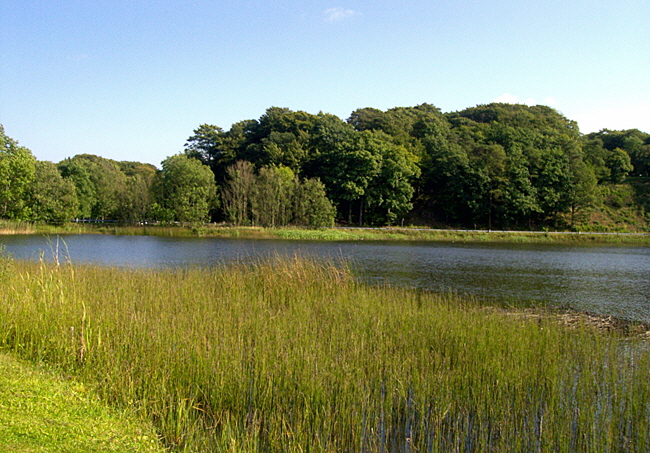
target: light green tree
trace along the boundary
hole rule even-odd
[[[25,197],[26,191],[34,178],[36,160],[29,149],[19,145],[18,142],[5,135],[4,127],[0,124],[0,218],[6,218],[20,220],[28,218],[28,210],[25,201]]]
[[[63,178],[54,163],[47,161],[37,161],[35,167],[35,177],[33,182],[27,191],[27,198],[29,206],[31,212],[30,216],[31,220],[61,222],[74,218],[78,207],[78,202],[76,194],[76,188],[74,184],[71,180]]]
[[[59,169],[64,177],[72,180],[76,186],[79,203],[79,209],[78,216],[83,218],[110,219],[121,219],[121,211],[127,188],[127,179],[118,162],[98,156],[89,154],[80,154],[59,163]]]
[[[324,184],[317,178],[312,178],[302,181],[296,181],[295,188],[293,206],[293,223],[300,226],[319,227],[333,227],[336,213],[336,209],[332,203],[327,197]]]
[[[58,164],[58,168],[64,179],[70,181],[75,185],[78,202],[78,206],[74,216],[83,219],[92,217],[93,209],[97,202],[95,185],[91,178],[92,168],[92,164],[86,160],[74,159],[69,158],[62,161]]]
[[[162,163],[162,169],[158,175],[159,183],[158,204],[173,214],[174,220],[182,222],[204,222],[208,220],[212,208],[216,206],[217,200],[216,186],[213,174],[209,167],[203,164],[198,160],[179,153],[166,159]]]
[[[573,228],[575,223],[584,220],[581,215],[586,209],[599,203],[600,192],[597,186],[598,180],[592,168],[583,161],[582,158],[575,158],[571,163],[572,184],[568,194],[570,205],[570,224]]]
[[[295,187],[295,175],[289,167],[271,165],[260,169],[254,188],[251,206],[254,224],[269,227],[281,226],[289,224],[292,216],[292,198]]]
[[[610,169],[611,173],[610,179],[612,183],[617,184],[624,182],[629,173],[633,170],[630,157],[627,152],[620,148],[615,148],[608,157],[606,161],[606,166]]]
[[[249,162],[240,160],[226,169],[226,181],[221,191],[223,211],[228,221],[235,225],[246,225],[250,223],[250,213],[253,188],[257,178],[254,172],[253,165]]]

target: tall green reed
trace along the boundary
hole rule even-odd
[[[346,268],[297,256],[207,269],[165,270],[130,270],[56,264],[15,262],[11,274],[0,283],[0,343],[23,356],[51,364],[92,384],[106,400],[116,405],[133,407],[154,420],[162,440],[172,451],[353,451],[357,452],[646,451],[650,448],[650,398],[647,379],[650,364],[648,350],[632,340],[599,333],[588,328],[569,330],[556,324],[551,317],[528,319],[497,310],[486,310],[476,302],[458,296],[384,287],[372,288],[357,283]]]

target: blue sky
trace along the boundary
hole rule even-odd
[[[600,130],[638,128],[650,134],[650,3],[646,0],[500,0],[304,1],[108,0],[102,1],[0,0],[0,121],[9,136],[31,149],[38,159],[56,161],[84,152],[118,160],[133,160],[158,164],[167,157],[180,152],[194,129],[205,122],[229,129],[233,122],[259,118],[268,107],[276,106],[316,113],[323,111],[347,118],[356,108],[373,107],[381,109],[430,103],[447,112],[495,101],[550,105],[577,122],[584,133]]]

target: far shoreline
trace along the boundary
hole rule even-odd
[[[0,222],[0,235],[38,234],[53,235],[80,234],[95,234],[168,237],[206,237],[240,239],[261,239],[332,241],[409,241],[493,243],[624,244],[650,244],[650,233],[645,232],[609,231],[599,232],[565,231],[476,230],[460,229],[439,229],[423,227],[355,227],[339,226],[331,228],[312,229],[296,227],[285,227],[271,228],[248,226],[231,226],[222,224],[154,225],[128,225],[71,223],[59,225],[35,224],[24,222]]]

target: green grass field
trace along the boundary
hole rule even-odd
[[[100,401],[82,384],[64,379],[50,372],[22,362],[4,353],[0,353],[0,445],[3,452],[25,453],[32,452],[70,453],[111,452],[163,452],[153,427],[133,414],[116,411]]]
[[[288,452],[466,452],[542,452],[615,451],[644,452],[650,450],[650,350],[644,339],[596,330],[587,325],[570,329],[557,323],[553,315],[523,317],[450,294],[434,294],[404,289],[367,287],[354,281],[347,269],[298,257],[212,269],[166,270],[131,270],[18,262],[5,258],[0,263],[0,346],[26,359],[47,365],[78,380],[114,408],[148,416],[169,451]]]

